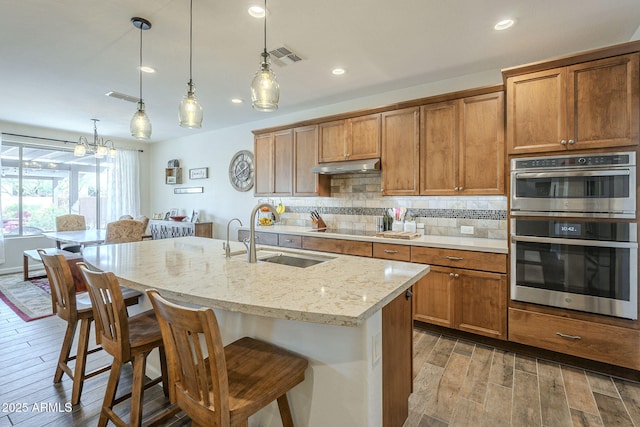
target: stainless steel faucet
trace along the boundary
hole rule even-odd
[[[229,231],[230,225],[233,221],[237,221],[242,227],[242,223],[240,219],[236,218],[232,218],[232,219],[228,221],[226,233],[226,243],[224,246],[225,251],[225,255],[226,259],[231,257],[230,251],[229,238]]]
[[[275,221],[280,221],[280,216],[277,212],[275,207],[268,203],[260,203],[254,207],[251,213],[250,218],[250,233],[249,242],[247,262],[252,263],[256,263],[257,261],[255,243],[255,231],[256,215],[259,209],[265,207],[269,208],[275,217]]]

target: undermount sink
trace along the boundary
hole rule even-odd
[[[259,259],[260,261],[296,267],[305,268],[334,259],[333,257],[298,255],[278,253],[278,254],[265,257]]]

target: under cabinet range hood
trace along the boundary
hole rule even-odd
[[[311,173],[324,174],[336,174],[359,173],[373,172],[380,171],[380,158],[372,158],[374,159],[369,159],[345,161],[336,162],[320,163],[311,169]]]

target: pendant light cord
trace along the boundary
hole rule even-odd
[[[140,40],[139,61],[139,80],[140,94],[139,98],[141,103],[143,102],[142,97],[142,66],[143,60],[142,56],[143,46],[142,48],[143,40],[143,28],[144,24],[142,22],[140,25]]]
[[[191,0],[190,3],[190,32],[189,36],[190,44],[189,65],[189,72],[190,78],[189,82],[191,85],[192,81],[192,64],[193,52],[192,42],[193,12],[193,0]]]
[[[264,20],[264,51],[265,55],[267,52],[267,47],[266,49],[267,43],[267,8],[266,3],[267,5],[267,0],[264,0],[264,11],[265,15]],[[266,56],[265,58],[265,63],[266,61]]]

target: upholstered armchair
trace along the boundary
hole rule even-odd
[[[149,218],[146,216],[142,215],[136,217],[135,220],[143,223],[143,234],[145,234],[147,228],[149,223]]]
[[[143,222],[131,219],[125,219],[107,223],[105,243],[120,243],[141,241],[145,230]]]
[[[66,214],[56,217],[56,231],[73,231],[86,230],[86,223],[84,215],[70,214]],[[81,245],[75,244],[65,244],[59,245],[59,248],[67,251],[77,253],[81,252]]]

